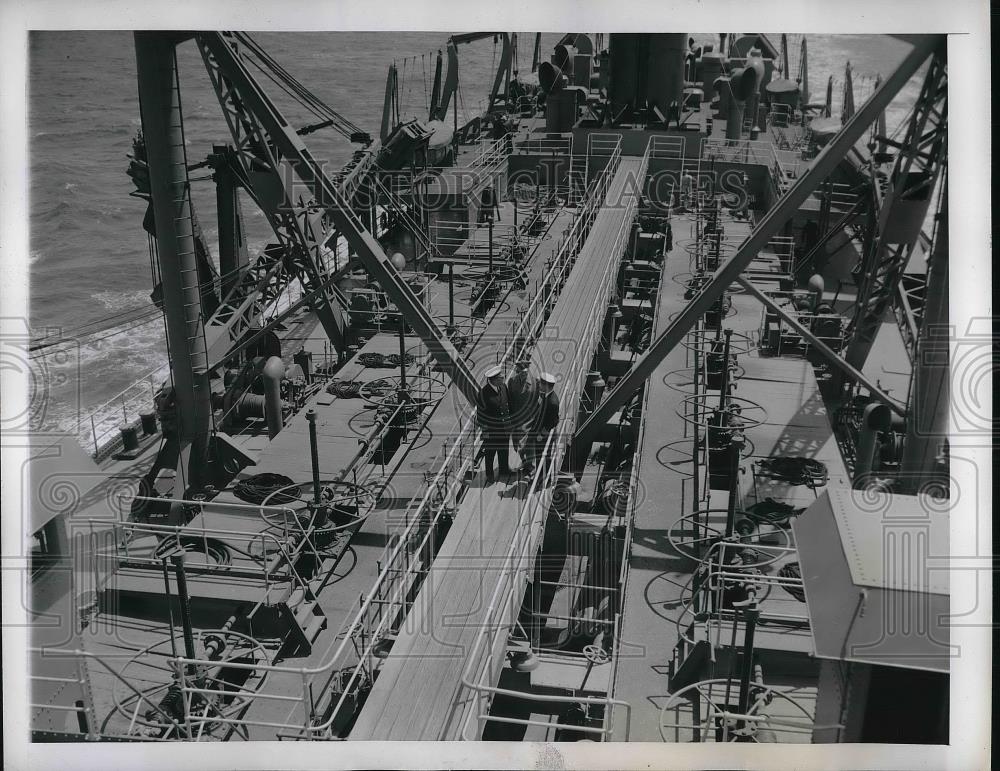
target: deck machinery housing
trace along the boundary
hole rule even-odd
[[[826,104],[810,102],[805,41],[730,34],[696,47],[679,34],[565,35],[545,62],[536,39],[533,73],[512,71],[509,32],[486,114],[457,125],[457,46],[490,33],[452,39],[444,99],[439,68],[427,121],[398,121],[391,70],[378,141],[334,114],[244,33],[135,34],[142,137],[130,172],[150,204],[147,224],[170,352],[171,385],[119,441],[88,458],[70,441],[32,448],[39,488],[30,513],[38,550],[32,585],[31,722],[36,741],[166,741],[394,739],[668,741],[948,741],[948,584],[914,567],[948,551],[947,348],[930,331],[947,322],[947,75],[944,37],[916,37],[899,67],[839,122]],[[499,364],[508,375],[519,358],[554,376],[562,415],[533,471],[486,484],[475,405],[484,370]],[[175,50],[197,46],[232,136],[209,156],[218,194],[220,267],[213,267],[194,211]],[[308,134],[331,125],[361,145],[342,172],[332,176],[308,150]],[[263,67],[326,117],[313,127],[291,126],[255,74]],[[919,70],[923,86],[898,139],[885,136],[883,111]],[[253,261],[246,253],[240,199],[262,209],[275,240]],[[93,480],[70,506],[53,493],[62,473]]]

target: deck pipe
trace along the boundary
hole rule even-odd
[[[262,380],[264,387],[264,414],[268,429],[269,438],[273,439],[283,429],[283,404],[281,396],[281,382],[285,373],[285,367],[281,358],[277,356],[272,356],[266,362],[262,372]]]
[[[700,518],[697,512],[700,507],[700,443],[701,439],[698,420],[692,421],[693,433],[692,456],[692,494],[694,503],[693,510],[693,522],[696,538],[700,538]],[[697,395],[700,391],[701,359],[699,345],[693,345],[693,393]],[[696,327],[696,331],[703,331],[703,326],[700,324]]]
[[[455,329],[454,307],[454,263],[449,263],[448,272],[448,307],[449,323],[446,332],[453,333]]]
[[[192,623],[191,618],[190,598],[186,582],[185,561],[185,552],[182,550],[171,555],[170,560],[174,567],[179,601],[185,651],[185,658],[192,660],[196,658]],[[193,673],[194,665],[188,663],[187,668],[189,673]]]
[[[729,491],[725,532],[725,539],[728,540],[732,538],[735,529],[736,513],[738,499],[741,453],[744,443],[743,434],[734,432],[730,440],[729,453]]]
[[[306,418],[309,426],[309,435],[313,489],[313,502],[317,507],[321,502],[322,491],[320,480],[318,450],[318,441],[316,425],[317,416],[314,409],[309,409],[306,414]]]
[[[755,607],[744,608],[745,626],[743,655],[740,682],[739,701],[739,713],[746,716],[750,709],[750,685],[754,667],[753,662],[755,628],[761,611]],[[738,728],[745,728],[745,721],[739,721]]]
[[[754,104],[747,104],[757,92],[759,84],[759,74],[757,69],[751,65],[740,69],[734,70],[730,77],[730,85],[731,91],[728,102],[726,138],[730,140],[737,140],[742,138],[742,126],[745,105],[753,108]]]
[[[713,86],[716,94],[718,94],[718,101],[716,109],[718,117],[726,117],[728,116],[732,94],[732,85],[730,76],[720,76],[715,79]]]
[[[734,76],[730,78],[729,88],[730,92],[724,100],[727,107],[726,112],[726,131],[725,135],[727,140],[738,140],[742,138],[742,132],[743,112],[744,106],[742,101],[738,99],[736,93],[733,83]],[[738,73],[743,74],[741,69]]]
[[[892,412],[886,405],[876,402],[867,405],[864,410],[861,430],[859,434],[854,478],[856,483],[863,483],[869,474],[874,470],[876,453],[878,448],[878,434],[891,430],[892,422]]]
[[[767,69],[759,49],[754,48],[749,51],[746,63],[746,70],[753,70],[756,74],[754,87],[752,93],[747,97],[746,107],[752,118],[751,126],[752,140],[757,138],[755,130],[759,131],[761,126],[759,113],[760,101],[760,92],[763,85],[768,78]]]
[[[164,583],[164,596],[166,600],[168,619],[168,625],[172,656],[176,658],[178,654],[176,644],[176,635],[173,615],[172,602],[172,593],[170,585],[169,572],[169,556],[164,556],[162,563],[162,568]]]
[[[730,377],[730,361],[731,341],[733,330],[728,328],[724,330],[724,338],[722,379],[720,389],[719,412],[723,413],[726,408],[729,395]]]

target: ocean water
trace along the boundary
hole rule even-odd
[[[36,337],[66,340],[32,359],[33,379],[45,390],[40,424],[75,431],[88,429],[89,414],[141,378],[159,380],[167,362],[163,326],[150,301],[151,277],[147,237],[141,226],[146,202],[130,195],[133,187],[125,172],[132,138],[140,125],[132,34],[116,32],[34,32],[29,39],[30,323]],[[437,50],[444,47],[449,33],[259,33],[254,36],[276,60],[334,109],[374,136],[379,131],[387,65],[395,59],[401,78],[401,103],[405,115],[425,117]],[[810,101],[822,101],[828,76],[835,76],[834,109],[838,115],[845,63],[852,62],[857,105],[871,89],[876,73],[888,74],[909,50],[909,45],[885,35],[809,36]],[[177,48],[189,164],[203,159],[213,143],[228,140],[227,129],[196,47],[188,41]],[[460,47],[460,121],[478,112],[491,84],[500,48],[486,40]],[[328,128],[304,138],[315,155],[338,169],[353,150],[349,142]],[[195,208],[213,250],[217,233],[213,184],[192,173]],[[887,115],[890,132],[905,116],[919,91],[919,76],[905,87]],[[268,241],[268,231],[263,216],[244,200],[252,253]],[[265,87],[293,125],[309,123],[312,117],[265,80]],[[522,33],[519,65],[529,70],[534,34]],[[89,326],[113,316],[113,327],[95,336]],[[543,34],[542,55],[546,58],[560,35]],[[792,74],[797,70],[799,36],[793,36]],[[695,36],[710,42],[714,36]]]

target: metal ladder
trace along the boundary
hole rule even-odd
[[[188,268],[181,267],[178,271],[182,291],[186,295],[193,290],[199,298],[196,302],[183,303],[186,331],[185,344],[196,375],[204,375],[207,367],[207,351],[201,304],[202,296],[197,258],[196,231],[191,199],[190,184],[187,173],[187,160],[178,71],[175,60],[170,88],[171,121],[179,130],[180,143],[172,146],[172,154],[178,152],[183,160],[171,162],[172,167],[182,167],[177,178],[183,177],[184,182],[171,184],[173,196],[172,201],[174,214],[181,214],[173,217],[175,238],[190,237],[193,249],[176,252],[179,265],[191,264]]]

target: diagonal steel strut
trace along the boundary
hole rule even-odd
[[[922,64],[944,40],[944,35],[930,35],[919,39],[900,65],[849,120],[816,158],[811,166],[760,221],[757,227],[728,261],[720,266],[712,277],[635,364],[591,415],[578,429],[573,442],[579,445],[593,440],[596,434],[643,384],[697,321],[745,269],[756,255],[785,224],[821,182],[825,179]]]
[[[335,183],[325,173],[322,163],[314,158],[294,129],[287,122],[264,92],[231,46],[224,33],[199,33],[198,38],[211,52],[217,64],[237,90],[245,108],[253,113],[285,160],[310,191],[318,207],[328,214],[340,233],[344,235],[366,270],[380,285],[396,305],[435,359],[470,403],[475,404],[479,387],[472,371],[390,262],[381,246],[356,216]]]

